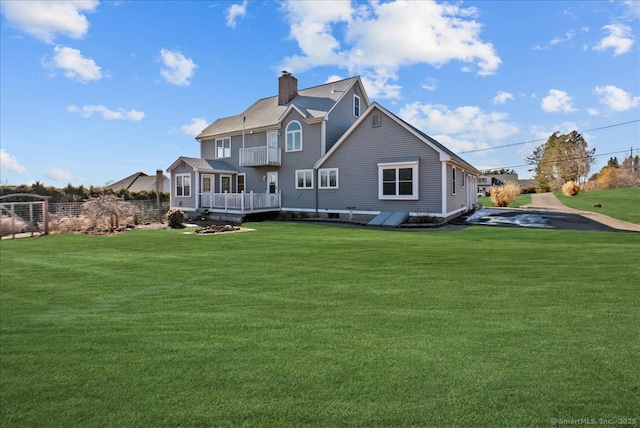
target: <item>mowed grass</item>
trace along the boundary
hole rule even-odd
[[[638,417],[640,389],[640,289],[640,234],[471,227],[460,231],[397,232],[293,223],[251,223],[254,232],[207,236],[186,235],[179,231],[136,231],[113,237],[91,237],[69,234],[1,242],[0,357],[1,426],[165,427],[430,426],[547,426],[551,419]]]
[[[606,189],[583,191],[574,196],[567,196],[560,192],[554,193],[563,204],[569,207],[580,210],[598,212],[615,218],[633,223],[640,224],[640,187],[626,187],[628,188]],[[600,204],[602,207],[594,207],[595,204]]]

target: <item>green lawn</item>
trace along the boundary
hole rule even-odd
[[[565,195],[561,192],[555,192],[555,194],[562,203],[571,208],[588,211],[598,212],[615,218],[633,223],[640,224],[640,187],[627,187],[629,188],[608,189],[584,191],[575,196],[571,197]],[[600,204],[602,207],[594,207],[595,204]]]
[[[181,231],[136,231],[113,237],[91,237],[69,234],[0,242],[0,425],[10,427],[135,427],[464,426],[548,426],[551,419],[638,417],[640,389],[640,288],[640,234],[473,227],[458,231],[401,232],[295,223],[250,223],[257,231],[213,236],[186,235]]]
[[[517,208],[531,203],[531,194],[520,194],[510,205],[509,203],[508,207],[513,208]],[[489,196],[487,197],[479,197],[478,200],[479,203],[486,207],[494,207],[495,205]]]

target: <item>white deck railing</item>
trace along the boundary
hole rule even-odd
[[[248,213],[258,211],[263,211],[273,209],[279,209],[281,206],[281,200],[280,193],[217,193],[208,192],[204,193],[200,193],[200,207],[214,210],[218,210],[228,212],[233,212]]]
[[[262,147],[246,148],[241,148],[239,152],[239,165],[244,167],[249,166],[281,166],[281,149],[277,147],[261,146]]]

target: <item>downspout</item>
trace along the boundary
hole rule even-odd
[[[314,166],[313,170],[314,170],[315,181],[316,185],[314,186],[315,196],[315,209],[316,219],[319,215],[319,192],[318,188],[319,186],[319,182],[318,169]]]

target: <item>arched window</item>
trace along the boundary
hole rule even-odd
[[[286,151],[302,151],[302,128],[299,122],[293,121],[287,125],[286,130]]]

